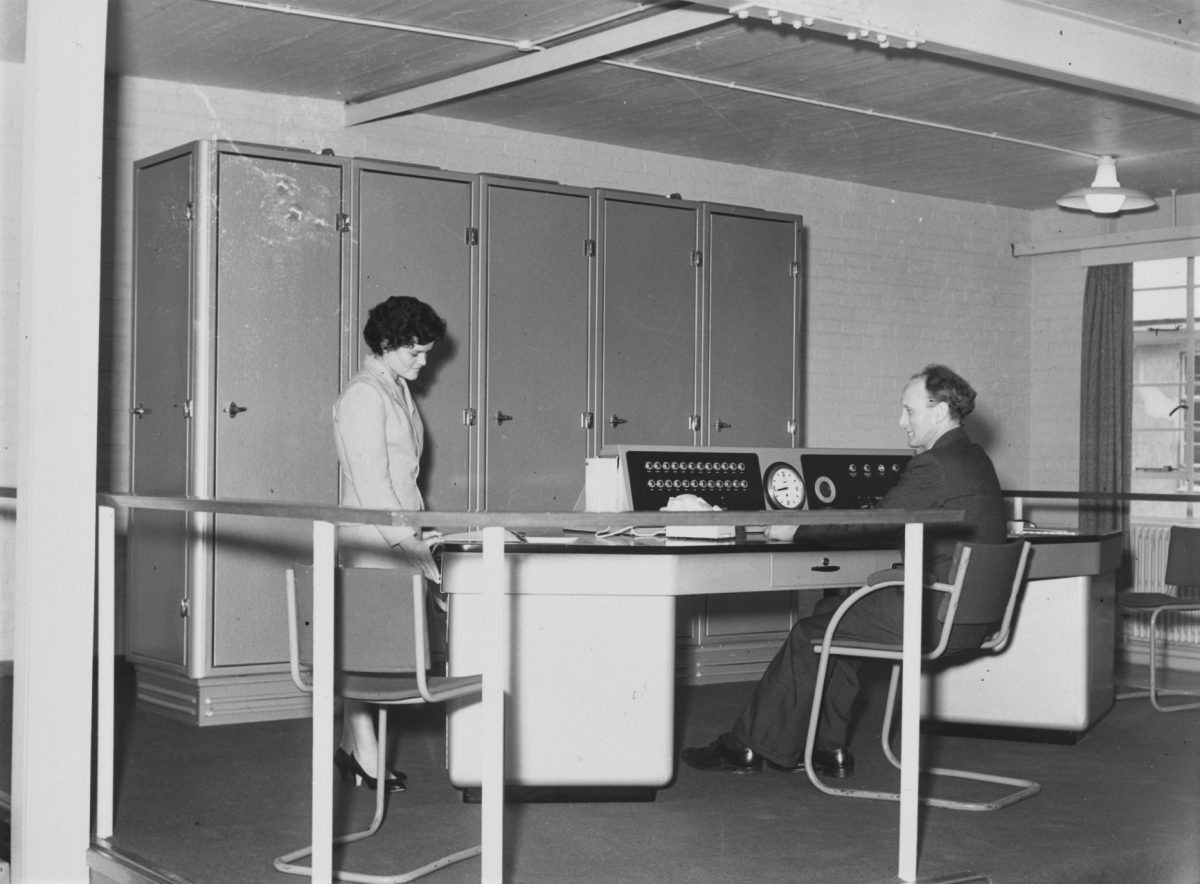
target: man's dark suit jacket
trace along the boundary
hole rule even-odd
[[[925,535],[925,573],[945,583],[950,577],[957,542],[1003,543],[1006,538],[1005,509],[1000,486],[992,462],[984,450],[970,439],[964,428],[957,427],[940,436],[931,448],[914,456],[908,464],[899,482],[876,505],[875,509],[962,509],[965,513],[964,522],[952,525],[929,525]],[[812,548],[883,548],[901,545],[903,528],[864,526],[801,527],[797,532],[796,541]]]

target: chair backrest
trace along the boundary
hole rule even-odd
[[[341,671],[412,673],[418,669],[415,614],[412,593],[412,572],[400,569],[337,568],[335,574],[335,667]],[[295,569],[297,629],[300,663],[308,667],[312,662],[313,567],[298,564]]]
[[[957,603],[953,610],[947,612],[948,626],[968,625],[982,627],[987,634],[981,647],[990,648],[1002,647],[1007,643],[1020,591],[1024,581],[1031,545],[1025,542],[1021,543],[987,544],[973,543],[960,545],[959,561],[966,566],[958,569],[956,580],[960,587]]]
[[[1166,584],[1174,586],[1191,586],[1200,585],[1200,528],[1173,525],[1170,529],[1167,562],[1164,580]]]

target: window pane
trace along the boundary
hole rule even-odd
[[[1132,425],[1135,430],[1181,430],[1186,418],[1190,417],[1188,403],[1180,398],[1180,391],[1177,385],[1136,386],[1133,391],[1133,402]]]
[[[1186,284],[1186,258],[1172,258],[1166,259],[1133,262],[1133,285],[1134,289],[1153,287],[1182,286]]]
[[[1133,298],[1133,316],[1135,324],[1144,325],[1151,323],[1160,324],[1167,327],[1185,324],[1187,312],[1185,288],[1145,291],[1135,291]]]
[[[1133,381],[1135,386],[1153,384],[1168,387],[1172,390],[1169,395],[1176,405],[1182,397],[1183,385],[1183,373],[1181,369],[1181,348],[1178,343],[1165,342],[1160,344],[1138,346],[1135,352]]]

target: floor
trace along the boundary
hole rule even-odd
[[[930,758],[944,764],[1031,777],[1044,785],[1041,795],[991,814],[928,809],[922,812],[919,871],[922,881],[950,881],[969,871],[993,882],[1198,884],[1200,873],[1200,712],[1163,716],[1142,700],[1119,702],[1093,729],[1074,744],[929,734],[923,741]],[[897,807],[894,803],[836,798],[818,793],[804,777],[768,770],[757,776],[705,774],[684,767],[652,803],[510,804],[505,817],[505,880],[514,884],[557,884],[630,882],[871,884],[897,881]],[[120,717],[115,848],[164,873],[164,878],[202,884],[278,884],[289,879],[272,868],[271,858],[308,841],[309,720],[197,728],[124,705]],[[341,864],[358,871],[394,874],[478,841],[479,806],[464,804],[443,773],[444,729],[437,711],[407,712],[396,761],[409,775],[410,790],[393,796],[380,834],[337,855]],[[681,746],[705,742],[733,721],[749,688],[744,683],[682,689],[679,696],[677,738]],[[892,775],[877,751],[879,693],[869,695],[853,745],[859,762],[854,785],[885,784]],[[373,793],[338,784],[335,817],[343,826],[362,825],[370,818]],[[432,880],[447,884],[480,880],[478,859],[442,870]]]

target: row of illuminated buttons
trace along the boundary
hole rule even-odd
[[[881,474],[885,473],[888,469],[887,465],[881,463],[875,466],[875,471]],[[867,474],[872,473],[872,467],[869,463],[862,466],[862,473]],[[849,464],[848,469],[851,474],[857,473],[858,467],[854,464]],[[890,468],[892,472],[899,472],[900,468],[899,464],[893,463]]]
[[[693,461],[652,461],[645,464],[646,469],[651,472],[667,471],[706,472],[745,472],[746,466],[744,462],[715,462]]]
[[[747,490],[750,483],[746,480],[716,479],[651,479],[646,482],[648,488],[656,490]]]

